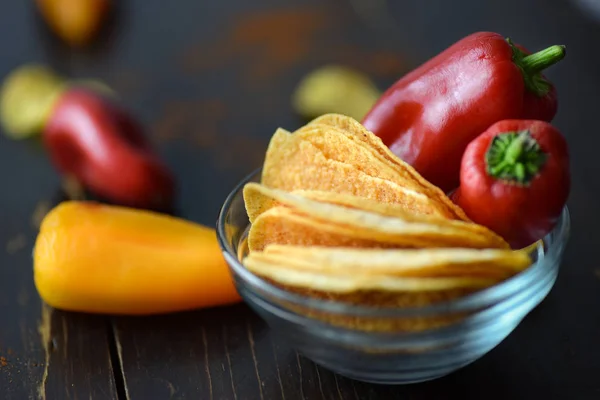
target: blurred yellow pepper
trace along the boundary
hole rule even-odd
[[[97,34],[105,21],[108,14],[112,6],[112,1],[108,0],[36,0],[38,8],[45,21],[58,37],[73,47],[81,47],[88,44]]]

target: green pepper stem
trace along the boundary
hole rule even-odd
[[[547,156],[541,149],[537,141],[533,138],[528,130],[517,132],[507,132],[501,133],[494,137],[487,152],[485,157],[487,172],[492,178],[503,180],[513,184],[526,185],[537,175],[545,163]]]
[[[537,73],[555,64],[564,58],[566,54],[566,47],[562,45],[555,45],[545,49],[524,57],[521,60],[521,65],[524,70],[530,73]]]
[[[513,62],[518,66],[522,73],[525,85],[527,89],[539,97],[545,96],[551,90],[551,84],[542,76],[541,72],[545,69],[557,63],[566,56],[566,47],[562,45],[555,45],[529,55],[524,52],[514,45],[508,37],[506,40],[513,51]]]

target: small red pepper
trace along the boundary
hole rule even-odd
[[[514,248],[522,248],[544,237],[555,225],[567,200],[570,189],[570,173],[568,147],[566,141],[559,131],[547,122],[534,120],[504,120],[493,125],[468,145],[463,157],[460,172],[460,186],[451,196],[452,200],[463,209],[474,222],[486,226],[504,238]]]
[[[381,138],[384,143],[398,156],[410,164],[428,180],[448,193],[458,185],[461,156],[468,143],[495,122],[506,119],[529,118],[551,121],[558,110],[555,88],[540,72],[565,57],[565,46],[553,46],[531,55],[523,48],[496,33],[482,32],[473,34],[461,40],[399,80],[385,92],[362,121],[365,127]]]
[[[118,204],[135,207],[157,209],[170,208],[174,195],[174,179],[159,159],[143,136],[141,127],[114,101],[91,90],[75,87],[69,87],[59,95],[50,112],[43,130],[43,139],[53,162],[61,172],[75,177],[94,193]]]

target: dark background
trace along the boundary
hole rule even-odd
[[[568,57],[546,73],[557,85],[560,102],[555,124],[567,137],[571,149],[573,186],[569,203],[573,221],[572,236],[556,286],[543,304],[531,313],[508,339],[479,361],[447,377],[429,383],[400,387],[373,386],[339,377],[298,356],[282,339],[271,335],[266,325],[244,305],[150,318],[116,318],[65,313],[43,308],[33,286],[31,252],[36,232],[31,216],[59,200],[61,182],[40,145],[34,140],[16,142],[0,136],[0,357],[0,399],[48,398],[214,399],[444,399],[448,398],[499,399],[600,399],[600,266],[596,260],[600,214],[599,146],[600,24],[590,10],[577,5],[597,1],[537,0],[390,1],[389,12],[376,8],[383,1],[192,1],[135,0],[119,2],[118,12],[94,49],[77,52],[66,49],[45,30],[29,1],[3,1],[0,6],[0,77],[25,62],[44,62],[70,77],[100,78],[117,91],[126,105],[142,120],[167,163],[176,172],[181,190],[177,213],[186,218],[212,226],[225,196],[242,177],[261,164],[268,139],[279,125],[291,131],[304,123],[291,109],[290,96],[298,80],[311,69],[331,62],[352,66],[370,74],[383,89],[396,78],[467,34],[480,30],[497,31],[534,51],[553,44],[567,44]]]

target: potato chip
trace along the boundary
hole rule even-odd
[[[361,247],[390,248],[418,247],[425,248],[448,247],[485,248],[493,247],[485,237],[453,228],[420,223],[412,223],[396,218],[384,217],[363,211],[346,209],[332,205],[321,204],[314,212],[303,213],[283,206],[275,207],[262,214],[256,219],[249,232],[249,250],[254,251],[261,250],[269,244],[283,244]]]
[[[412,166],[393,154],[389,148],[383,143],[381,139],[365,128],[361,123],[350,117],[340,114],[330,113],[321,116],[310,122],[307,126],[316,125],[328,125],[336,127],[346,134],[350,138],[361,144],[366,148],[371,151],[382,161],[391,166],[397,173],[410,178],[422,188],[422,192],[426,194],[433,199],[437,200],[447,208],[448,213],[456,219],[470,221],[462,209],[456,205],[444,194],[442,190],[429,182],[418,173]]]
[[[276,153],[280,151],[291,138],[292,134],[288,131],[282,128],[278,128],[272,137],[269,143],[266,154],[266,158],[270,157],[270,153]]]
[[[273,135],[267,151],[262,174],[262,183],[267,186],[290,191],[300,189],[330,191],[364,197],[386,203],[399,204],[411,212],[457,219],[456,215],[442,202],[428,196],[423,190],[422,186],[407,174],[399,174],[387,163],[383,162],[370,151],[349,138],[338,129],[327,125],[322,125],[292,134],[280,129]]]
[[[267,186],[284,190],[307,189],[313,189],[346,193],[377,200],[385,203],[402,204],[406,209],[416,213],[426,214],[437,213],[436,210],[432,210],[424,197],[422,202],[415,202],[413,197],[406,196],[406,190],[394,183],[378,178],[372,177],[347,164],[325,158],[317,148],[308,142],[302,141],[296,146],[288,146],[289,151],[281,152],[278,156],[279,160],[267,159],[263,172],[262,182]]]
[[[401,206],[397,204],[383,203],[369,199],[340,193],[332,192],[304,190],[297,190],[290,193],[321,202],[340,205],[346,207],[364,210],[387,216],[433,223],[439,223],[443,224],[448,221],[441,221],[439,217],[427,215],[416,215],[409,212]],[[462,228],[477,233],[487,235],[494,236],[496,241],[505,242],[502,238],[484,226],[470,222],[456,221]]]
[[[357,291],[346,293],[319,291],[308,288],[284,285],[264,277],[266,281],[287,291],[298,295],[324,301],[333,301],[351,306],[365,306],[377,309],[388,308],[420,308],[451,301],[468,295],[482,289],[480,288],[465,288],[431,291],[394,292],[378,290]],[[458,312],[443,314],[420,315],[391,317],[356,315],[351,312],[345,313],[335,313],[324,311],[308,306],[302,306],[295,303],[280,301],[280,306],[307,317],[315,319],[327,324],[354,330],[373,332],[416,332],[434,329],[450,325],[459,322],[469,314],[462,312]],[[360,346],[362,351],[373,351],[368,347]]]
[[[368,247],[368,243],[374,247],[428,247],[507,248],[508,246],[501,238],[482,227],[480,232],[474,231],[470,223],[439,218],[437,219],[406,213],[391,217],[364,210],[348,208],[334,204],[320,202],[255,183],[249,183],[244,188],[243,192],[247,213],[253,225],[250,232],[250,249],[254,251],[270,243],[289,244],[326,244],[332,246],[343,246],[345,242],[354,243],[350,247]],[[327,235],[336,234],[326,241]],[[285,207],[293,210],[284,211]],[[316,236],[312,241],[310,235]],[[292,231],[301,228],[299,232]]]
[[[364,197],[360,197],[343,193],[315,190],[294,190],[289,192],[296,195],[320,202],[340,205],[345,207],[371,211],[383,215],[401,217],[407,215],[414,215],[409,212],[403,207],[398,204],[390,203],[384,203]]]
[[[361,237],[355,229],[317,220],[313,218],[297,213],[287,207],[279,206],[271,209],[260,215],[251,226],[248,237],[248,248],[250,252],[263,250],[267,245],[275,243],[280,244],[309,245],[352,247],[372,247],[376,248],[387,247],[399,247],[398,244],[382,242],[369,238]],[[404,238],[403,247],[417,247],[424,243],[414,238]]]
[[[413,262],[405,264],[399,259],[395,260],[396,264],[381,264],[382,259],[374,264],[367,263],[360,259],[352,262],[340,268],[338,259],[335,263],[328,263],[320,259],[315,259],[302,254],[288,253],[274,253],[266,251],[271,247],[277,246],[286,247],[294,247],[290,245],[268,245],[264,251],[250,253],[247,259],[267,262],[282,266],[291,270],[328,274],[359,274],[416,278],[421,277],[429,278],[438,277],[478,277],[495,279],[499,281],[512,276],[515,272],[500,267],[496,268],[490,263],[486,265],[452,263],[444,265],[429,264],[417,265]],[[396,249],[364,249],[371,251],[393,251]],[[319,246],[307,246],[306,248],[331,248]],[[417,248],[416,253],[426,253]],[[378,257],[376,253],[371,256]],[[361,249],[351,248],[357,251]]]
[[[523,270],[531,264],[531,260],[526,252],[494,249],[473,249],[449,248],[429,249],[425,251],[418,249],[376,249],[332,248],[316,246],[306,247],[287,245],[270,245],[265,248],[264,252],[254,252],[249,257],[272,260],[293,269],[308,270],[327,273],[370,274],[380,274],[409,277],[414,276],[482,276],[506,278]]]
[[[247,257],[244,261],[244,265],[255,274],[268,278],[280,284],[308,288],[312,290],[317,290],[336,293],[347,293],[362,290],[378,290],[396,292],[407,292],[438,291],[463,288],[483,288],[495,284],[498,279],[474,277],[466,277],[448,278],[444,277],[426,278],[401,277],[372,274],[346,273],[342,272],[334,273],[314,272],[316,271],[293,269],[281,264],[255,258]]]
[[[362,172],[370,176],[388,180],[399,185],[406,190],[407,194],[422,198],[427,196],[421,192],[423,188],[412,177],[400,174],[391,167],[388,163],[384,162],[374,155],[371,149],[364,147],[349,137],[342,131],[336,127],[322,124],[310,124],[298,130],[292,134],[295,139],[308,141],[322,152],[325,158],[345,163],[349,163]]]

